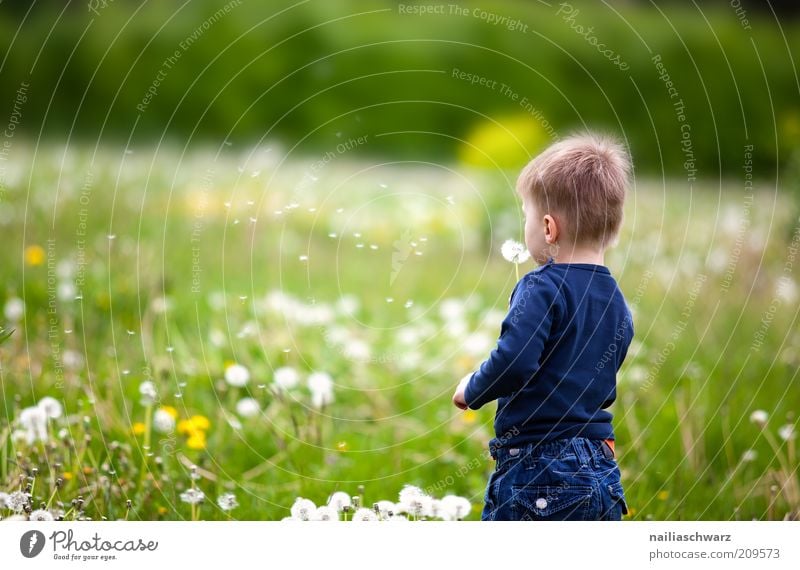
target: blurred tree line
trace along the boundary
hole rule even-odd
[[[0,4],[0,100],[6,116],[17,115],[16,136],[145,144],[161,138],[235,144],[277,139],[294,152],[324,153],[351,138],[368,137],[355,151],[419,160],[459,158],[472,163],[516,167],[551,139],[583,125],[611,130],[624,136],[633,149],[637,170],[681,176],[742,176],[745,145],[752,145],[755,172],[773,178],[800,146],[800,84],[794,64],[800,57],[796,2],[702,2],[630,2],[580,2],[544,4],[522,1],[419,3],[378,0],[228,0],[172,2],[136,2],[124,0],[50,1]],[[446,13],[417,14],[428,6]]]

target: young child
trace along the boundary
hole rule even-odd
[[[539,266],[521,278],[511,295],[509,312],[503,321],[497,346],[478,370],[461,380],[452,399],[460,409],[476,409],[493,400],[499,400],[494,423],[495,437],[488,446],[497,466],[488,481],[482,520],[619,520],[628,512],[615,455],[611,413],[607,409],[616,399],[616,373],[623,362],[634,333],[632,315],[615,280],[604,263],[604,251],[616,242],[623,219],[623,205],[631,167],[625,147],[608,137],[590,133],[572,136],[550,146],[523,169],[516,184],[523,202],[526,247]]]

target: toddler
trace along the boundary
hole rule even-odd
[[[623,145],[609,137],[587,132],[556,142],[531,161],[520,173],[516,189],[521,196],[525,221],[525,244],[539,266],[521,278],[511,294],[509,311],[502,324],[496,347],[478,369],[460,381],[452,400],[460,409],[477,409],[494,400],[498,401],[494,424],[495,434],[488,448],[496,463],[485,494],[482,520],[620,520],[628,511],[615,455],[611,413],[607,409],[616,399],[616,373],[623,362],[634,333],[632,315],[614,277],[604,263],[604,251],[616,242],[623,219],[623,205],[632,163]]]

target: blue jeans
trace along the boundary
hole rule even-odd
[[[495,451],[496,468],[488,481],[481,520],[620,520],[628,511],[617,463],[610,448],[602,441],[578,437],[524,445],[517,447],[503,447]]]

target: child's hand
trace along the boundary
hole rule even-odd
[[[465,400],[464,393],[467,385],[473,373],[471,372],[462,378],[457,387],[452,398],[452,400],[455,406],[462,410],[466,410],[468,408],[467,404]]]

